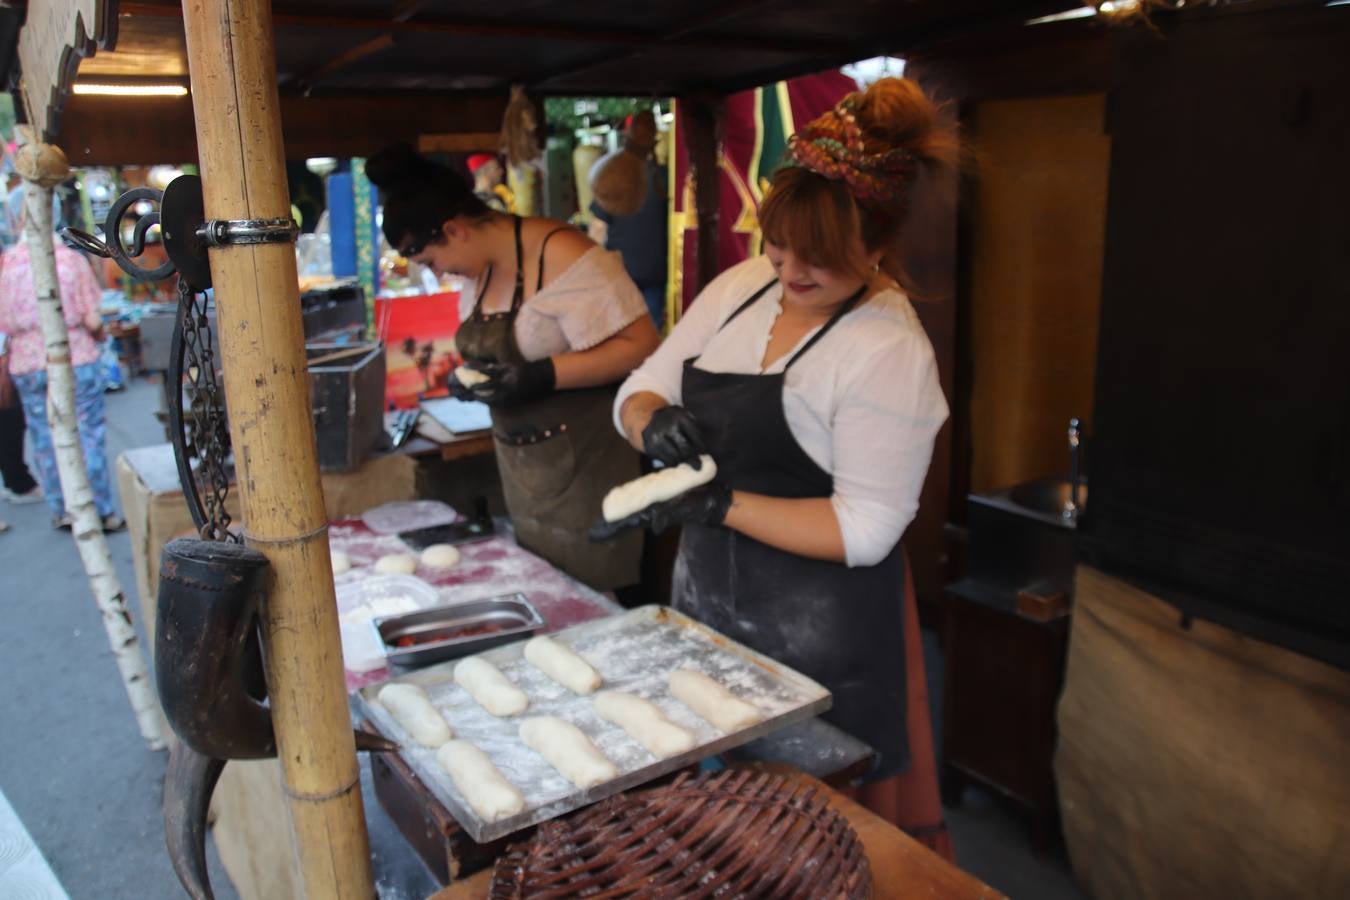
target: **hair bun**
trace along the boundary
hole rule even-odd
[[[435,164],[419,154],[406,142],[399,142],[383,149],[367,160],[365,166],[366,177],[378,188],[385,189],[401,182],[415,181],[426,177]]]
[[[913,79],[888,77],[878,80],[863,92],[853,95],[855,114],[859,126],[870,143],[875,142],[886,147],[906,150],[916,158],[931,164],[948,165],[955,162],[960,147],[954,128],[946,120],[941,110]]]

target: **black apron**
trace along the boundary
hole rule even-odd
[[[722,526],[689,525],[684,527],[674,573],[673,606],[728,636],[821,682],[833,693],[833,708],[823,717],[875,748],[880,758],[869,778],[880,779],[907,770],[910,760],[906,720],[906,672],[903,629],[904,555],[899,542],[879,565],[850,568],[840,563],[812,559],[779,550]],[[709,451],[718,464],[718,478],[735,490],[788,498],[827,498],[833,494],[833,478],[810,458],[791,433],[782,405],[786,372],[856,304],[862,291],[849,300],[789,361],[781,374],[709,373],[694,366],[696,359],[685,360],[682,384],[683,404],[698,420]],[[751,306],[776,283],[771,282],[748,299],[722,327]]]
[[[586,534],[610,488],[640,476],[639,456],[615,430],[611,416],[617,385],[558,391],[528,403],[491,409],[495,447],[506,503],[519,544],[596,590],[610,590],[639,581],[643,532],[633,531],[609,543],[590,543]],[[514,219],[517,270],[512,305],[508,312],[483,315],[479,297],[469,318],[461,324],[456,336],[457,349],[466,360],[519,363],[525,361],[515,339],[515,320],[524,301],[523,258],[520,218]],[[537,291],[543,287],[543,262],[541,250]]]

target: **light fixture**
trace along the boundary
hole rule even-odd
[[[166,96],[177,97],[186,96],[189,92],[186,86],[179,84],[125,84],[81,83],[77,82],[72,87],[72,93],[79,95],[127,96]]]
[[[1027,20],[1024,25],[1037,25],[1096,16],[1098,10],[1087,5],[1072,9]]]

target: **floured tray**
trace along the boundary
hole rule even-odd
[[[477,654],[497,666],[530,697],[530,708],[520,716],[499,719],[488,713],[451,679],[456,660],[389,679],[421,686],[459,738],[479,747],[526,798],[523,812],[491,823],[483,821],[469,806],[435,758],[435,750],[416,743],[375,699],[382,684],[367,685],[356,693],[359,711],[380,733],[403,744],[399,754],[474,840],[484,843],[566,813],[823,712],[831,706],[831,693],[818,683],[727,638],[677,611],[662,606],[649,606],[568,628],[553,635],[584,657],[605,679],[601,689],[630,691],[658,705],[672,722],[693,732],[697,744],[689,753],[658,760],[618,726],[601,720],[592,710],[593,696],[574,695],[523,659],[523,640]],[[578,789],[520,740],[517,729],[524,718],[554,714],[578,726],[617,767],[619,777],[589,789]],[[751,727],[727,734],[719,731],[668,694],[667,677],[680,666],[701,670],[764,711],[764,719]]]

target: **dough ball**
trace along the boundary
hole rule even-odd
[[[467,387],[472,387],[476,385],[490,380],[490,377],[473,368],[466,366],[460,366],[454,370],[454,376],[459,383]]]
[[[335,576],[340,575],[348,571],[352,568],[352,563],[350,557],[347,553],[340,551],[331,551],[331,561],[332,571]]]
[[[452,544],[434,544],[424,549],[421,555],[421,562],[425,567],[437,569],[449,569],[457,565],[461,557],[459,550]]]
[[[374,569],[378,574],[411,574],[415,572],[417,567],[417,559],[414,555],[407,553],[385,555],[376,562]]]

